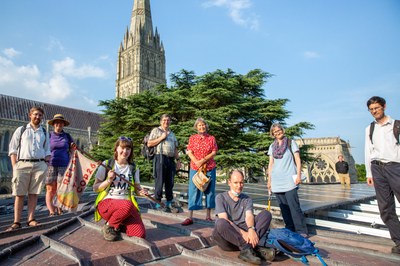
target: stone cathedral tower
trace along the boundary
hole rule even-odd
[[[125,98],[133,94],[139,93],[152,88],[156,85],[166,83],[165,70],[165,53],[164,48],[157,30],[153,34],[153,29],[150,6],[150,0],[134,0],[134,4],[132,12],[130,27],[126,32],[120,46],[118,53],[116,88],[116,98]]]

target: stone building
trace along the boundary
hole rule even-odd
[[[118,53],[117,73],[116,84],[116,98],[125,98],[133,94],[139,93],[152,88],[156,85],[162,84],[166,84],[165,51],[156,27],[155,33],[153,33],[153,29],[150,6],[150,0],[135,0],[132,13],[130,26],[127,30],[121,43]]]
[[[308,164],[304,165],[303,171],[307,178],[307,182],[314,183],[333,183],[340,182],[338,175],[335,170],[335,164],[338,160],[338,156],[342,154],[349,165],[349,172],[351,180],[351,183],[358,183],[354,159],[351,154],[351,148],[349,143],[337,137],[327,137],[323,138],[315,138],[295,139],[300,148],[303,145],[312,145],[312,148],[308,151],[314,156],[314,160]]]
[[[97,135],[101,119],[100,115],[96,113],[80,110],[70,108],[41,102],[9,96],[0,94],[0,194],[11,193],[10,185],[12,174],[12,168],[10,159],[8,153],[9,143],[13,134],[17,127],[27,124],[29,120],[28,114],[31,107],[35,106],[39,106],[43,108],[45,113],[43,121],[43,126],[47,127],[47,133],[53,130],[47,126],[47,120],[52,119],[54,115],[60,113],[72,124],[64,129],[71,134],[76,144],[81,148],[87,150],[97,143]]]

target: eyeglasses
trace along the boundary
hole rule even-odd
[[[121,136],[117,139],[120,140],[126,140],[132,142],[132,139],[129,137]]]
[[[369,108],[368,107],[368,111],[371,112],[373,112],[381,109],[384,107],[379,106],[381,107]]]

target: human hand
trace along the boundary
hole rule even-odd
[[[108,173],[107,180],[110,184],[115,178],[115,172],[113,171],[109,171]]]
[[[77,145],[73,142],[71,144],[71,148],[75,150],[77,149]]]
[[[259,241],[258,235],[257,234],[255,230],[253,229],[249,229],[247,233],[247,237],[246,242],[252,245],[253,248],[256,247]]]
[[[374,186],[374,182],[372,177],[367,177],[367,185],[370,186]]]
[[[148,189],[140,187],[138,194],[141,196],[147,196],[149,194]]]

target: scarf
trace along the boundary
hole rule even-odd
[[[287,137],[284,137],[281,145],[279,145],[278,140],[275,140],[272,145],[273,145],[272,147],[273,155],[274,159],[282,159],[283,155],[285,152],[288,146],[288,141]]]

